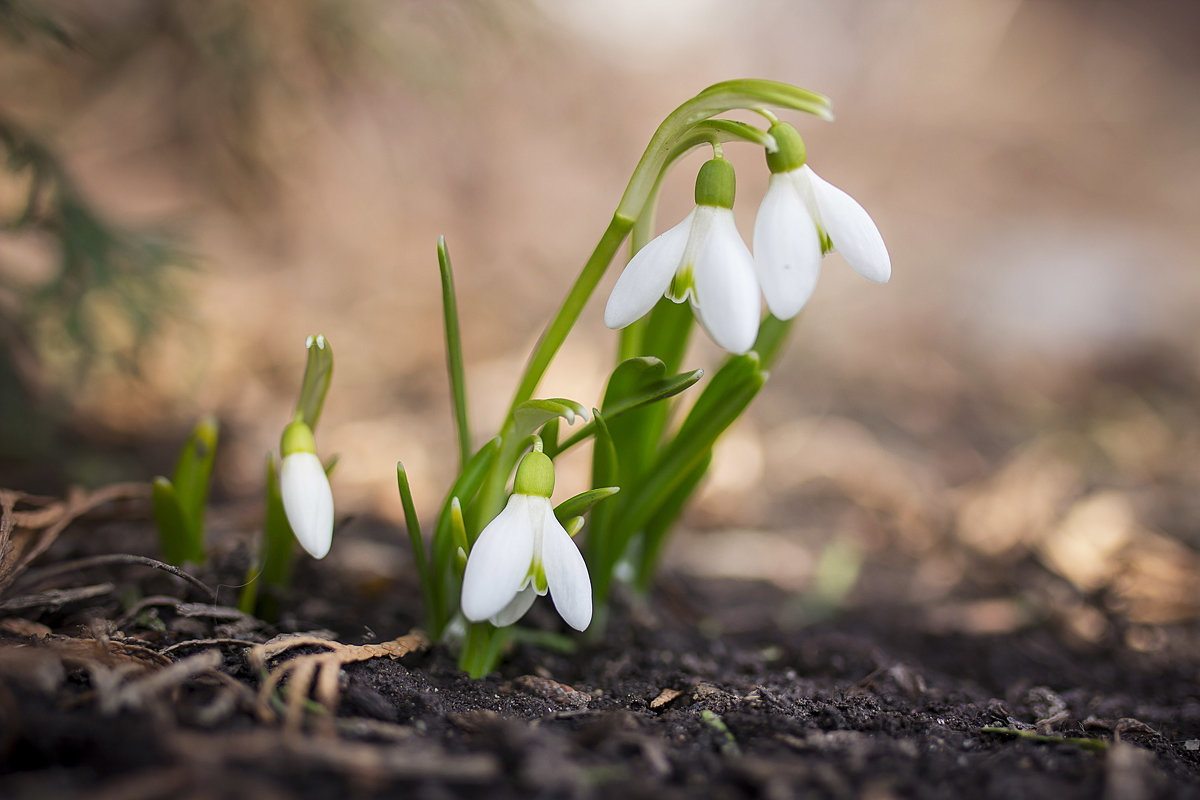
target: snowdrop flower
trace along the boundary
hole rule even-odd
[[[815,288],[823,255],[833,250],[839,251],[854,270],[871,281],[887,282],[891,274],[890,258],[879,231],[865,210],[849,195],[820,178],[807,165],[804,145],[794,127],[786,123],[776,123],[769,129],[779,146],[776,152],[767,154],[767,162],[772,173],[766,193],[757,214],[754,231],[754,263],[768,308],[779,319],[790,319],[804,306]]]
[[[331,488],[323,466],[315,452],[315,443],[311,429],[305,423],[297,421],[288,425],[282,437],[281,450],[283,456],[280,474],[280,490],[286,518],[299,543],[313,558],[320,559],[327,554],[331,546],[334,512]]]
[[[689,299],[695,316],[716,343],[732,353],[744,353],[754,345],[759,325],[760,299],[753,258],[736,229],[732,209],[735,191],[734,168],[720,156],[704,164],[696,180],[696,206],[684,220],[648,243],[632,257],[615,285],[605,310],[605,324],[614,330],[625,327],[648,313],[663,295],[678,303]]]
[[[461,611],[472,622],[487,620],[500,627],[513,624],[527,612],[536,598],[549,592],[557,611],[570,626],[581,631],[587,629],[592,617],[592,593],[589,574],[582,555],[564,528],[557,520],[550,500],[555,478],[552,460],[536,449],[525,456],[518,467],[512,494],[506,506],[483,530],[470,550],[462,581]]]

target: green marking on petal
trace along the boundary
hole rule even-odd
[[[690,264],[680,268],[673,277],[667,291],[666,296],[674,302],[679,303],[685,301],[690,293],[694,293],[694,279],[693,268]]]
[[[818,230],[822,252],[822,256],[827,255],[834,251],[835,247],[831,239],[827,233],[822,227],[818,226]]]

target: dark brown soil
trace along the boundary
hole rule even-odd
[[[108,567],[56,577],[57,588],[92,586],[91,590],[53,599],[26,578],[0,604],[0,795],[6,798],[671,797],[1173,798],[1200,797],[1200,703],[1196,627],[1156,630],[1161,639],[1135,650],[1122,635],[1083,645],[1045,619],[1002,634],[936,633],[922,607],[870,597],[869,587],[888,584],[880,567],[867,570],[863,598],[818,622],[791,597],[766,584],[666,577],[650,603],[619,603],[603,643],[582,643],[574,655],[518,644],[497,675],[469,681],[445,648],[346,664],[339,677],[340,699],[334,724],[314,704],[301,732],[255,715],[255,694],[263,676],[248,660],[249,645],[288,630],[322,630],[349,646],[392,639],[417,624],[417,593],[413,585],[372,586],[303,563],[281,621],[275,627],[209,603],[199,590],[143,566]],[[63,537],[45,562],[104,549],[104,530],[90,537]],[[245,555],[237,550],[201,577],[214,585],[238,573]],[[527,621],[535,628],[558,631],[552,612],[537,606]],[[360,523],[349,534],[397,538],[400,532]],[[1013,566],[1022,583],[1045,578],[1033,563]],[[232,603],[230,589],[220,590],[220,604]]]

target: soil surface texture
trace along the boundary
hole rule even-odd
[[[476,682],[457,670],[451,651],[409,632],[418,624],[418,588],[398,582],[382,587],[303,562],[274,626],[235,610],[225,587],[214,604],[206,589],[140,563],[106,562],[95,555],[137,525],[111,519],[59,540],[35,569],[21,575],[0,601],[0,791],[4,798],[305,798],[344,797],[631,798],[1105,798],[1127,800],[1200,797],[1200,700],[1197,696],[1196,627],[1160,628],[1154,641],[1113,634],[1086,643],[1048,618],[994,633],[931,626],[927,608],[883,599],[823,610],[765,583],[667,575],[649,601],[616,603],[602,642],[576,642],[576,652],[519,641],[496,673]],[[208,585],[233,585],[246,559],[243,547],[195,574]],[[535,637],[563,631],[548,604],[539,603],[525,621]],[[1037,582],[1036,564],[1017,564],[1013,580]],[[888,584],[881,568],[868,568],[862,586]],[[400,538],[380,524],[373,534]],[[56,568],[87,557],[69,572]]]

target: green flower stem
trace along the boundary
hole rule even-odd
[[[829,100],[821,95],[780,82],[756,79],[740,79],[719,83],[709,87],[681,105],[665,119],[653,136],[633,174],[617,210],[617,215],[636,220],[640,214],[651,187],[669,158],[681,133],[697,123],[719,114],[738,108],[756,109],[768,106],[784,107],[807,112],[824,119],[832,119]]]
[[[753,349],[759,356],[761,370],[771,370],[781,354],[782,348],[795,321],[799,318],[799,314],[787,320],[781,320],[769,314],[762,322],[758,336]]]
[[[554,356],[577,320],[590,297],[633,226],[636,216],[630,217],[617,213],[613,217],[556,315],[535,347],[510,406],[510,417],[518,405],[530,399]]]
[[[739,108],[756,109],[767,106],[785,107],[809,113],[824,119],[832,119],[828,98],[781,82],[756,79],[740,79],[714,84],[681,105],[667,117],[655,132],[634,171],[611,221],[556,316],[536,346],[523,375],[510,407],[510,412],[531,397],[550,362],[559,349],[625,238],[643,212],[665,168],[682,154],[680,148],[689,129],[713,116]],[[691,147],[711,141],[713,136],[704,131],[702,138]],[[735,128],[725,125],[721,127],[727,135]]]
[[[568,294],[563,304],[534,349],[517,390],[500,434],[502,444],[501,451],[492,468],[476,502],[471,519],[474,529],[479,530],[503,508],[505,485],[520,452],[519,443],[515,436],[515,411],[520,404],[530,399],[555,354],[561,346],[633,225],[632,220],[615,215]]]
[[[509,638],[507,628],[498,628],[487,622],[469,624],[459,659],[459,667],[473,679],[482,678],[494,670],[498,662],[502,648]]]

